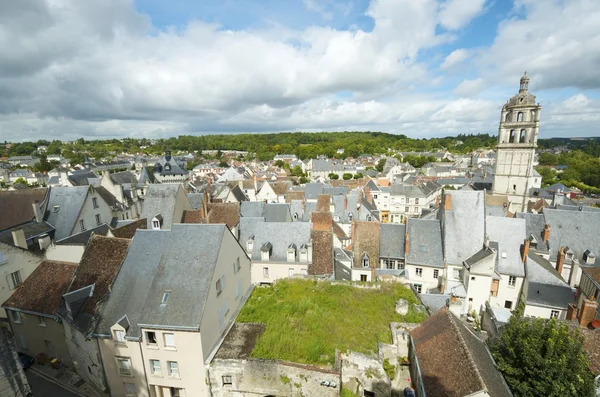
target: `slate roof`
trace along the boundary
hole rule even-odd
[[[480,250],[484,243],[485,223],[485,193],[480,191],[475,192],[461,190],[457,191],[446,191],[445,196],[451,196],[451,205],[449,210],[443,209],[440,212],[445,229],[444,236],[444,254],[448,264],[461,265],[462,261],[470,257],[475,253]]]
[[[240,208],[240,215],[243,217],[263,217],[263,209],[266,203],[262,202],[242,202]]]
[[[501,274],[522,277],[525,275],[523,262],[521,256],[521,247],[527,237],[526,230],[526,221],[522,219],[501,217],[488,216],[486,220],[486,229],[488,237],[493,241],[498,242],[498,251],[496,271]],[[504,259],[502,254],[506,254]]]
[[[115,238],[99,236],[93,236],[85,250],[80,263],[75,272],[71,283],[65,292],[66,294],[94,284],[93,294],[86,301],[82,302],[82,306],[78,313],[73,313],[73,323],[77,325],[80,330],[84,332],[88,331],[88,327],[92,321],[92,317],[96,315],[98,309],[97,305],[102,302],[109,293],[112,284],[126,255],[131,240],[127,239]]]
[[[316,200],[318,195],[323,193],[322,192],[325,185],[321,183],[306,183],[304,189],[304,197],[307,201],[309,199],[313,200]]]
[[[423,303],[429,310],[431,313],[435,313],[447,305],[448,300],[451,298],[451,294],[429,294],[423,293],[418,296]]]
[[[491,397],[513,397],[501,374],[497,369],[491,355],[484,342],[479,339],[446,308],[442,308],[426,320],[417,328],[411,332],[423,380],[425,391],[428,397],[462,397],[486,390]]]
[[[47,315],[55,315],[60,303],[62,296],[66,290],[78,265],[72,263],[52,261],[43,261],[13,293],[9,299],[1,307],[19,309]]]
[[[392,224],[380,223],[380,257],[405,259],[405,240],[406,226],[401,224]]]
[[[443,268],[444,264],[442,246],[441,226],[439,220],[428,220],[413,218],[409,218],[407,222],[408,235],[409,239],[409,250],[406,259],[407,264],[421,265],[439,268]]]
[[[113,229],[112,232],[113,236],[119,238],[132,239],[135,234],[137,229],[147,229],[147,219],[143,218],[142,219],[136,220],[123,226]]]
[[[141,186],[157,183],[155,176],[150,172],[146,166],[143,166],[140,172],[140,175],[137,181],[137,184]]]
[[[45,216],[45,221],[52,225],[55,229],[55,239],[60,240],[71,235],[88,193],[90,187],[86,186],[77,186],[73,187],[52,187],[49,194],[47,210]],[[58,213],[53,209],[58,205]]]
[[[551,260],[555,258],[561,246],[568,246],[574,253],[574,258],[583,261],[583,253],[588,249],[597,254],[600,253],[600,212],[592,211],[566,211],[557,209],[545,208],[543,215],[546,223],[551,225],[551,229],[549,243]],[[600,267],[600,254],[596,259],[595,265]]]
[[[241,217],[239,225],[239,241],[242,246],[246,248],[246,244],[250,238],[254,236],[257,224],[265,222],[264,218],[260,217]]]
[[[60,245],[86,245],[91,237],[93,233],[95,235],[106,236],[111,228],[105,223],[100,225],[82,232],[73,235],[60,240],[56,240],[55,244]]]
[[[188,193],[187,196],[189,202],[193,209],[197,210],[200,209],[203,203],[204,199],[204,194],[202,193]]]
[[[189,173],[185,169],[181,168],[181,167],[173,157],[169,154],[158,159],[154,166],[154,173],[160,174],[161,176],[172,175],[186,175]]]
[[[266,222],[292,222],[292,217],[290,211],[290,206],[285,203],[269,203],[264,206],[262,215],[265,219]]]
[[[398,196],[402,196],[418,198],[424,198],[428,196],[433,192],[441,188],[441,186],[434,182],[428,181],[416,185],[406,184],[393,184],[391,187],[391,195]]]
[[[147,228],[152,229],[151,221],[156,215],[161,214],[163,218],[163,228],[169,229],[173,223],[181,222],[181,219],[173,219],[176,207],[178,194],[182,194],[185,198],[182,185],[177,183],[172,184],[157,184],[149,185],[144,200],[142,212],[140,218],[147,218]],[[192,208],[183,208],[187,210]]]
[[[131,325],[127,332],[128,336],[141,337],[139,324],[181,327],[199,328],[204,314],[206,301],[213,286],[212,281],[220,249],[225,233],[229,233],[224,225],[192,224],[174,224],[171,230],[138,230],[130,245],[129,250],[112,288],[111,293],[103,309],[96,333],[104,335],[110,335],[110,328],[126,314]],[[171,290],[167,303],[161,306],[163,295],[166,290]]]
[[[34,221],[0,232],[0,242],[9,245],[14,246],[14,240],[12,236],[12,231],[22,229],[25,235],[28,244],[31,250],[35,250],[39,249],[39,246],[33,243],[32,239],[39,236],[43,234],[47,234],[53,237],[54,233],[54,227],[45,222],[32,222]]]
[[[300,247],[304,244],[308,244],[311,237],[312,224],[307,222],[279,223],[281,222],[256,222],[253,229],[253,233],[247,236],[246,240],[239,240],[244,245],[251,235],[254,235],[254,243],[253,250],[250,254],[252,261],[261,261],[260,248],[265,244],[270,243],[272,246],[270,261],[287,262],[287,252],[288,248],[291,244],[295,244],[297,248],[296,253],[296,262],[299,262]]]
[[[90,184],[88,180],[89,179],[99,178],[97,174],[91,171],[85,170],[81,171],[77,171],[72,173],[72,175],[68,175],[68,179],[73,186],[86,186]]]
[[[118,172],[110,173],[109,177],[111,181],[115,184],[121,185],[124,184],[131,184],[135,186],[135,184],[136,186],[138,181],[135,175],[130,171],[121,171],[123,172]]]
[[[564,281],[562,277],[552,266],[548,261],[541,257],[530,252],[526,261],[526,273],[528,282],[528,286],[526,303],[532,305],[556,308],[566,309],[569,303],[575,303],[574,293],[570,286]]]
[[[35,188],[33,189],[27,189],[12,191],[0,191],[0,230],[4,230],[34,220],[34,215],[32,205],[36,201],[43,205],[48,188]],[[45,208],[41,207],[40,212],[43,214]]]

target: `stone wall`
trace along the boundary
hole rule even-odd
[[[214,359],[208,369],[209,386],[213,397],[228,397],[232,396],[241,397],[272,396],[307,397],[312,396],[327,397],[340,396],[340,373],[333,371],[311,366],[272,360],[252,359],[245,360],[235,359]]]
[[[24,397],[30,394],[30,388],[26,377],[21,367],[21,363],[15,347],[12,335],[4,328],[0,327],[0,396],[5,396]]]

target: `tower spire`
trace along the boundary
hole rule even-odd
[[[528,91],[529,76],[528,78],[526,70],[520,80],[520,87],[519,92],[524,92]]]

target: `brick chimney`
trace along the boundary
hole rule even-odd
[[[574,320],[577,318],[578,310],[575,304],[569,303],[568,305],[566,317],[566,320]]]
[[[550,237],[551,226],[548,224],[546,224],[542,233],[542,238],[543,242],[548,242]]]
[[[522,262],[525,263],[529,252],[530,245],[530,241],[527,239],[525,239],[522,248]]]
[[[405,237],[405,258],[408,255],[410,246],[410,240],[408,232],[406,232]]]
[[[451,202],[452,196],[448,194],[444,194],[444,206],[445,210],[451,210]]]
[[[557,254],[556,265],[556,269],[558,272],[558,273],[562,275],[563,266],[565,261],[565,256],[564,247],[561,246],[561,247],[558,253]]]
[[[367,187],[364,189],[365,193],[365,198],[366,198],[368,202],[372,204],[372,197],[370,189]]]
[[[584,299],[579,313],[579,325],[582,327],[587,327],[595,318],[597,310],[598,304],[597,302],[590,299]]]

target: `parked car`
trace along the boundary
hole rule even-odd
[[[411,388],[410,387],[406,387],[404,390],[404,397],[416,397],[415,391]]]
[[[27,369],[28,368],[35,363],[35,361],[34,357],[28,355],[23,353],[18,353],[21,364],[23,369]]]

